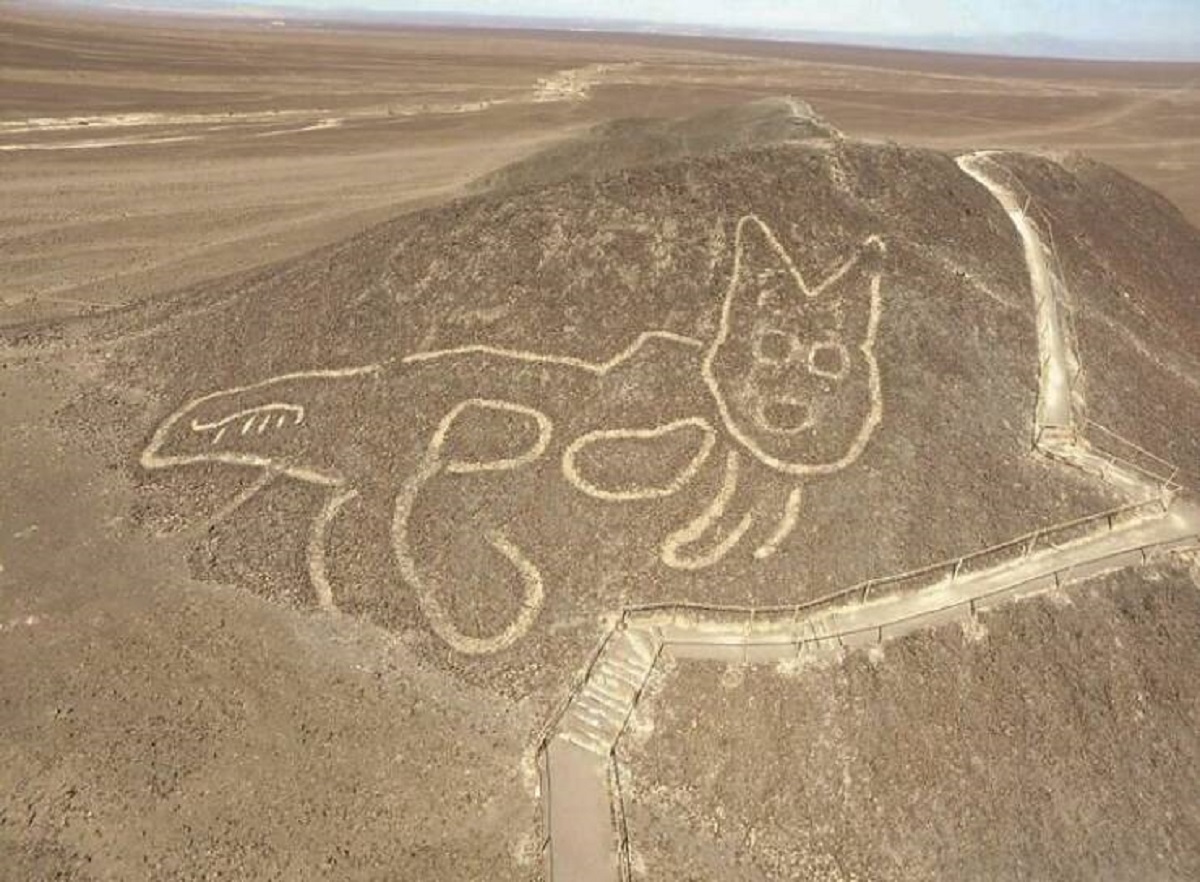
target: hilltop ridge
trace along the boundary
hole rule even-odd
[[[641,117],[614,120],[596,125],[584,134],[552,146],[477,179],[471,187],[477,192],[497,189],[545,186],[573,177],[597,179],[628,169],[706,155],[788,143],[825,142],[842,137],[840,133],[803,101],[793,96],[778,96],[715,109],[679,118],[666,119]]]

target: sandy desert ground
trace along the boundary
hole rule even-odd
[[[0,9],[0,236],[0,324],[92,311],[298,254],[411,208],[447,200],[473,178],[604,119],[681,114],[764,95],[796,94],[848,135],[944,148],[994,146],[1087,152],[1167,195],[1196,223],[1200,216],[1200,65],[1011,61],[902,52],[714,40],[520,32],[371,31],[251,22],[49,16],[17,6]]]

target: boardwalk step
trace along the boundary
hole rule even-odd
[[[650,636],[633,631],[625,631],[621,636],[631,652],[626,656],[636,660],[640,664],[648,666],[652,665],[657,654],[657,648],[654,641]]]
[[[582,696],[586,696],[603,706],[611,706],[619,710],[625,707],[635,696],[636,690],[618,686],[614,688],[610,682],[603,681],[594,675],[578,694]]]
[[[609,748],[603,739],[594,738],[582,733],[571,731],[562,731],[557,737],[569,742],[583,749],[602,757],[607,756],[609,752]]]
[[[583,708],[575,707],[569,713],[564,730],[576,731],[603,739],[607,739],[612,734],[613,726],[606,717],[598,717],[588,712]]]
[[[637,687],[623,681],[617,681],[607,675],[597,672],[588,684],[587,690],[619,704],[623,705],[634,699],[639,691]]]
[[[571,708],[577,708],[591,718],[602,720],[620,720],[625,717],[632,702],[621,703],[601,697],[589,690],[584,690],[577,695],[571,704]]]
[[[613,666],[601,665],[594,670],[592,679],[601,681],[610,684],[609,688],[626,691],[637,692],[646,674],[639,675],[623,672]]]
[[[601,756],[609,753],[623,729],[656,658],[657,647],[653,639],[637,632],[624,631],[613,635],[588,679],[571,700],[563,717],[559,736]]]

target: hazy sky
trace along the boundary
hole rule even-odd
[[[242,0],[247,5],[291,6],[333,11],[342,6],[366,9],[435,12],[459,12],[566,18],[608,18],[645,20],[675,24],[703,24],[761,28],[777,27],[862,33],[976,35],[1036,33],[1072,39],[1132,41],[1200,42],[1200,0],[352,0],[344,4],[322,0]]]

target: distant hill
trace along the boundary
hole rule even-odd
[[[1200,61],[1196,42],[1183,37],[1176,40],[1114,39],[1076,39],[1053,34],[1025,31],[998,34],[908,33],[863,30],[845,31],[782,27],[774,24],[760,27],[648,20],[635,18],[519,15],[396,10],[365,2],[355,5],[316,7],[299,2],[242,3],[237,0],[148,0],[141,2],[110,0],[97,4],[71,0],[54,0],[55,5],[100,7],[118,11],[159,11],[184,15],[229,16],[264,20],[414,26],[581,31],[711,37],[1033,58],[1115,60]]]

